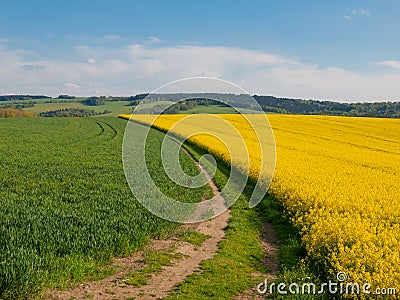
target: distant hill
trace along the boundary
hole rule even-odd
[[[147,103],[157,104],[157,106],[146,106],[146,111],[140,113],[150,113],[155,108],[154,113],[164,111],[164,113],[176,113],[191,110],[197,106],[221,106],[221,102],[215,100],[227,101],[235,107],[240,108],[253,110],[257,108],[253,100],[247,95],[208,93],[177,93],[173,94],[139,94],[135,96],[117,97],[108,96],[92,97],[76,99],[74,96],[65,95],[61,95],[56,99],[47,96],[39,95],[0,95],[0,101],[10,101],[0,107],[6,108],[22,108],[32,106],[35,104],[32,100],[47,98],[52,102],[66,101],[62,99],[68,98],[68,101],[81,102],[87,105],[103,105],[105,101],[109,102],[126,101],[130,101],[130,106],[136,106],[143,100]],[[286,98],[280,98],[272,96],[254,95],[253,97],[261,107],[263,111],[269,113],[292,114],[317,115],[352,116],[389,118],[400,118],[400,102],[373,102],[345,103],[330,101],[309,100]],[[173,105],[166,110],[165,109],[170,105],[170,101],[179,101],[179,103]],[[23,101],[24,105],[20,102],[10,103],[12,101],[20,101],[23,100],[31,100],[29,101]],[[166,107],[161,105],[164,101],[168,101]],[[199,111],[208,111],[202,109]]]
[[[272,96],[261,96],[255,95],[254,97],[265,112],[293,114],[303,114],[326,115],[349,116],[377,117],[392,118],[400,118],[400,102],[385,102],[363,103],[344,103],[329,101],[303,100],[301,99],[277,98]]]
[[[261,107],[263,111],[269,113],[292,114],[317,115],[350,116],[374,117],[389,118],[400,118],[400,102],[344,103],[329,101],[308,100],[285,98],[279,98],[272,96],[266,96],[254,95],[253,97]],[[185,93],[178,93],[176,94],[141,94],[133,97],[132,105],[136,105],[140,100],[145,98],[147,102],[174,101],[180,101],[166,110],[165,113],[178,113],[192,108],[198,106],[205,106],[221,104],[222,103],[211,99],[218,99],[224,101],[229,99],[229,103],[237,108],[252,109],[259,110],[252,99],[247,95],[224,94],[206,93],[195,93],[191,94]]]
[[[51,99],[51,97],[42,95],[0,95],[0,101],[7,101],[24,100],[31,100],[48,98]]]

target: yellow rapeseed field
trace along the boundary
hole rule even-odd
[[[391,287],[400,289],[400,120],[392,119],[358,118],[317,116],[268,115],[276,139],[277,158],[276,169],[270,192],[282,201],[285,212],[300,232],[309,257],[324,265],[327,271],[332,275],[339,271],[346,272],[352,282],[370,283],[376,287]],[[199,115],[189,118],[185,115],[162,115],[155,121],[154,126],[166,130],[172,129],[177,134],[188,137],[194,133],[202,132],[206,127],[223,132],[219,126],[213,127],[214,122],[209,115]],[[260,154],[260,149],[248,124],[241,115],[217,115],[232,124],[241,133],[249,150],[250,164],[250,176],[256,178],[262,171],[257,167]],[[189,139],[195,143],[228,162],[231,158],[225,145],[216,139],[206,134],[196,134]],[[135,120],[151,123],[154,116],[134,115]],[[221,132],[219,138],[235,140],[241,137]],[[256,123],[263,116],[257,115],[246,115]],[[244,156],[236,155],[231,159],[239,164]]]

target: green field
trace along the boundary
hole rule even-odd
[[[151,108],[155,106],[160,105],[166,106],[175,103],[171,101],[151,101],[153,102],[143,103],[143,101],[140,105],[140,109],[142,109]]]
[[[39,101],[34,107],[28,108],[24,108],[24,111],[35,115],[41,112],[44,112],[56,110],[68,108],[78,108],[82,109],[93,110],[96,112],[103,112],[105,109],[112,112],[101,116],[116,116],[119,114],[131,113],[132,109],[130,105],[129,107],[130,101],[106,101],[104,105],[94,106],[88,106],[78,101],[63,101],[47,103],[44,101]]]
[[[111,111],[112,112],[99,116],[116,116],[120,114],[127,114],[132,112],[133,107],[129,105],[131,101],[105,101],[105,105],[93,106],[85,105],[79,101],[73,100],[54,102],[48,103],[49,99],[44,99],[40,100],[36,100],[37,104],[33,107],[22,109],[26,112],[36,115],[42,112],[52,111],[62,109],[73,108],[93,110],[99,114],[105,110]],[[227,114],[238,113],[234,108],[220,105],[198,105],[190,109],[180,111],[181,114],[194,114],[198,113],[217,114]],[[139,109],[150,109],[155,106],[159,106],[171,104],[174,102],[166,101],[157,101],[151,103],[141,104]],[[245,109],[241,109],[241,113],[254,113],[254,110]]]
[[[142,248],[151,238],[167,235],[176,229],[178,225],[158,218],[142,207],[133,196],[126,182],[121,161],[121,144],[126,121],[112,117],[90,118],[44,118],[0,119],[0,206],[0,265],[0,299],[29,298],[47,288],[67,286],[71,283],[103,275],[113,270],[101,268],[107,265],[112,257],[127,255]],[[160,189],[170,196],[186,202],[199,201],[204,193],[204,188],[186,189],[171,182],[165,173],[161,172],[162,166],[159,156],[161,142],[164,137],[162,133],[151,130],[146,157],[149,164],[149,170]],[[193,175],[198,173],[196,166],[186,154],[181,153],[181,160],[183,168],[187,173]]]

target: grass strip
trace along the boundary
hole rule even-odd
[[[190,243],[194,245],[195,246],[201,246],[204,242],[206,240],[212,236],[208,235],[192,230],[182,230],[177,233],[177,235],[182,241]]]
[[[125,281],[126,284],[135,286],[136,287],[140,287],[148,284],[147,279],[153,274],[157,274],[161,272],[163,266],[171,266],[173,260],[182,258],[182,254],[176,253],[173,252],[175,248],[173,244],[168,250],[154,250],[150,249],[145,252],[145,257],[144,259],[146,266],[142,268],[135,272],[130,273],[126,276]]]
[[[187,277],[183,283],[179,284],[167,299],[229,299],[257,286],[264,278],[255,274],[265,273],[269,271],[263,265],[264,255],[259,238],[262,234],[262,225],[267,222],[271,223],[276,231],[279,242],[280,272],[277,282],[283,282],[287,283],[298,282],[305,278],[312,280],[316,283],[320,281],[316,273],[305,259],[306,254],[299,235],[297,231],[284,216],[284,211],[278,200],[267,195],[255,209],[249,209],[248,204],[253,185],[249,183],[242,194],[231,208],[231,216],[226,231],[226,236],[219,244],[219,250],[214,257],[201,263],[201,272],[197,272]],[[230,168],[217,160],[218,167],[213,179],[216,185],[220,188],[226,185]],[[274,294],[269,297],[276,299],[325,299],[323,295],[278,295]],[[186,148],[197,161],[205,152],[195,145],[185,144]]]

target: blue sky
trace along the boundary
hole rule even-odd
[[[55,96],[62,92],[77,95],[126,95],[152,90],[170,81],[193,76],[210,76],[232,81],[252,93],[291,97],[327,99],[342,101],[400,100],[400,40],[397,36],[400,28],[400,1],[252,1],[248,4],[244,1],[152,1],[148,3],[141,1],[15,1],[3,2],[0,15],[0,93],[43,93]]]

